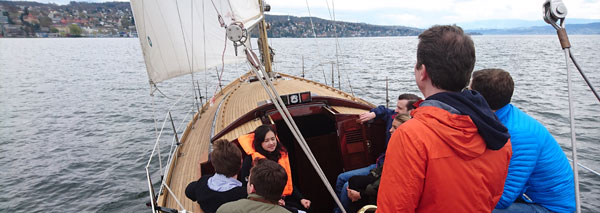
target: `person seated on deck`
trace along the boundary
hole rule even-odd
[[[234,144],[226,140],[218,140],[213,143],[213,150],[210,154],[211,162],[215,170],[215,174],[202,176],[198,181],[191,182],[187,187],[185,191],[186,197],[198,203],[204,212],[215,212],[223,204],[228,202],[246,198],[247,194],[246,189],[237,178],[238,173],[241,167],[242,154],[239,148]]]
[[[414,109],[415,107],[409,104],[413,104],[417,101],[421,100],[420,96],[408,93],[399,95],[395,110],[389,109],[381,105],[373,109],[369,112],[362,113],[359,117],[359,121],[363,123],[373,119],[381,119],[385,121],[387,130],[391,129],[394,118],[397,114],[407,114],[409,109]],[[341,202],[344,207],[348,207],[351,202],[348,198],[347,195],[348,180],[353,176],[362,175],[368,175],[370,171],[383,164],[385,157],[385,153],[381,153],[378,157],[376,163],[365,167],[344,172],[338,175],[335,187],[335,191]],[[386,141],[385,148],[386,146],[391,134],[388,130],[386,133]],[[333,212],[340,212],[337,206]]]
[[[395,115],[404,113],[404,114],[408,113],[407,107],[409,102],[413,103],[416,101],[423,100],[419,96],[409,93],[405,93],[398,96],[398,98],[395,109],[389,109],[382,105],[379,106],[370,110],[370,112],[366,112],[359,115],[359,119],[361,123],[369,121],[373,119],[380,119],[386,122],[386,129],[390,129]],[[391,135],[388,131],[386,134],[386,147]]]
[[[501,69],[483,69],[473,73],[471,85],[471,89],[478,91],[486,100],[499,119],[507,128],[511,136],[513,154],[509,164],[509,168],[502,195],[493,212],[574,212],[576,208],[573,173],[569,161],[558,143],[542,124],[510,103],[514,88],[514,82],[509,73]],[[523,202],[515,202],[517,200]]]
[[[288,152],[278,139],[276,136],[275,130],[269,125],[261,125],[255,129],[254,133],[243,135],[238,138],[239,144],[248,155],[243,161],[239,179],[243,182],[247,181],[251,165],[254,160],[258,158],[266,158],[279,163],[285,170],[288,176],[286,185],[282,194],[282,198],[279,202],[283,206],[296,208],[302,210],[310,209],[311,201],[304,198],[297,187],[293,185]]]
[[[353,202],[348,206],[344,206],[348,212],[356,212],[362,207],[370,204],[375,205],[376,203],[378,190],[380,181],[381,173],[383,169],[383,164],[371,170],[368,175],[359,175],[351,177],[348,181],[347,189],[348,193],[344,195],[343,193],[342,195]],[[407,121],[411,118],[409,114],[397,114],[394,119],[392,126],[389,130],[390,133],[392,133],[403,123]]]
[[[247,199],[242,199],[224,204],[216,212],[229,213],[289,213],[290,211],[283,207],[278,205],[279,200],[288,180],[288,176],[287,173],[283,167],[274,161],[267,159],[261,158],[256,160],[255,165],[250,171],[250,175],[247,185],[247,191],[248,195]]]

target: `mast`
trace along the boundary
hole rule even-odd
[[[263,59],[265,70],[268,74],[272,71],[271,60],[271,56],[269,47],[268,43],[267,32],[267,27],[264,14],[265,10],[265,7],[268,7],[267,11],[271,10],[269,5],[265,6],[265,4],[263,0],[258,0],[259,2],[261,15],[264,17],[262,19],[259,23],[259,36],[261,48],[260,47],[262,57]]]

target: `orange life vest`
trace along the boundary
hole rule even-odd
[[[251,155],[253,160],[260,158],[266,158],[254,149],[253,144],[254,137],[254,133],[251,133],[238,137],[238,141],[241,146],[247,155]],[[293,189],[291,171],[289,159],[287,152],[281,151],[281,156],[278,162],[286,171],[288,177],[287,182],[282,195],[284,196],[288,196],[292,194]]]

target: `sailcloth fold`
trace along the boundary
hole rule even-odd
[[[236,22],[244,23],[244,28],[251,28],[261,17],[258,0],[204,0],[200,1],[194,0],[131,0],[131,6],[134,14],[135,22],[143,53],[150,82],[155,84],[171,78],[200,71],[224,64],[240,62],[245,60],[245,56],[241,54],[235,55],[233,44],[226,39],[226,32],[219,22],[218,16],[221,15],[226,25]]]

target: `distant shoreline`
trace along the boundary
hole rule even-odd
[[[48,4],[36,2],[14,1],[0,1],[0,38],[46,37],[136,37],[137,33],[134,19],[129,2],[106,2],[102,3],[72,2],[66,5]],[[315,36],[319,38],[348,37],[377,37],[418,36],[424,29],[402,26],[388,26],[349,22],[327,20],[315,17],[300,17],[285,15],[268,15],[264,16],[271,27],[267,35],[272,38],[311,38]],[[556,31],[550,25],[503,29],[464,29],[468,33],[474,35],[555,35]],[[567,24],[566,28],[569,35],[600,35],[600,22],[584,24]]]

